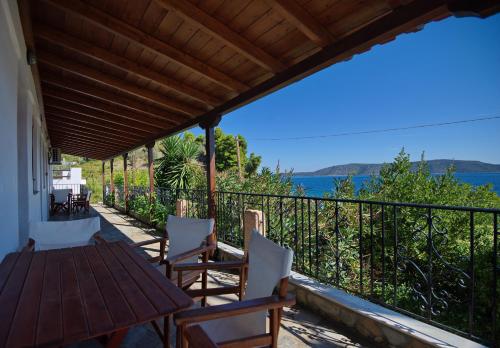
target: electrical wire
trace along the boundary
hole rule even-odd
[[[248,140],[256,141],[273,141],[296,140],[318,139],[325,138],[336,137],[340,137],[354,135],[358,135],[380,133],[423,128],[439,127],[444,126],[459,124],[492,120],[500,119],[500,114],[499,113],[495,114],[492,114],[488,116],[470,119],[436,123],[425,124],[401,127],[391,128],[360,131],[347,132],[331,134],[321,135],[301,136],[295,137],[273,138],[252,138]]]

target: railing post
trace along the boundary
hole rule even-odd
[[[183,217],[187,217],[188,213],[187,211],[188,209],[188,201],[184,199],[177,199],[176,204],[176,216]]]
[[[128,153],[124,153],[123,156],[122,154],[123,158],[124,181],[123,188],[124,200],[125,208],[125,212],[128,213],[129,209],[129,201],[128,182]]]
[[[203,120],[200,125],[205,131],[206,162],[207,186],[208,214],[208,217],[211,218],[216,219],[215,191],[216,190],[215,171],[215,134],[214,129],[218,124],[220,120],[220,115]],[[217,235],[216,227],[215,229],[215,235]],[[213,241],[214,243],[217,241]]]
[[[148,162],[149,180],[149,201],[151,205],[153,203],[154,185],[154,156],[153,151],[155,143],[153,142],[146,145],[147,151]]]
[[[111,206],[114,207],[115,194],[114,183],[114,158],[110,159],[110,182]]]
[[[106,190],[105,173],[105,161],[102,161],[102,195],[102,201],[104,205],[105,199]]]
[[[253,230],[257,230],[261,235],[266,236],[265,223],[265,215],[262,211],[258,210],[249,210],[244,210],[244,221],[243,225],[244,235],[244,251],[246,256],[248,250],[250,239],[251,234]]]

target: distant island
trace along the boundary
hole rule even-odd
[[[463,173],[500,173],[500,164],[493,164],[476,161],[441,159],[436,160],[430,160],[426,161],[429,167],[431,173],[435,174],[444,173],[452,164],[455,168],[456,172]],[[377,164],[351,163],[349,164],[337,165],[321,169],[311,172],[297,172],[293,175],[300,176],[328,176],[351,175],[377,175],[384,164]],[[413,168],[416,168],[419,162],[412,162]]]

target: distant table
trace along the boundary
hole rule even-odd
[[[0,347],[57,346],[64,345],[104,335],[111,334],[110,343],[117,345],[124,337],[128,329],[132,326],[168,316],[192,305],[192,299],[134,251],[126,242],[114,242],[105,244],[37,252],[10,253],[0,265]]]

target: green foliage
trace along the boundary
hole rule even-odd
[[[203,170],[199,159],[202,153],[202,149],[198,143],[189,136],[182,138],[179,136],[172,136],[162,140],[160,150],[163,156],[156,161],[155,176],[155,183],[157,187],[167,187],[179,189],[187,189],[192,187],[200,180],[203,175]]]

